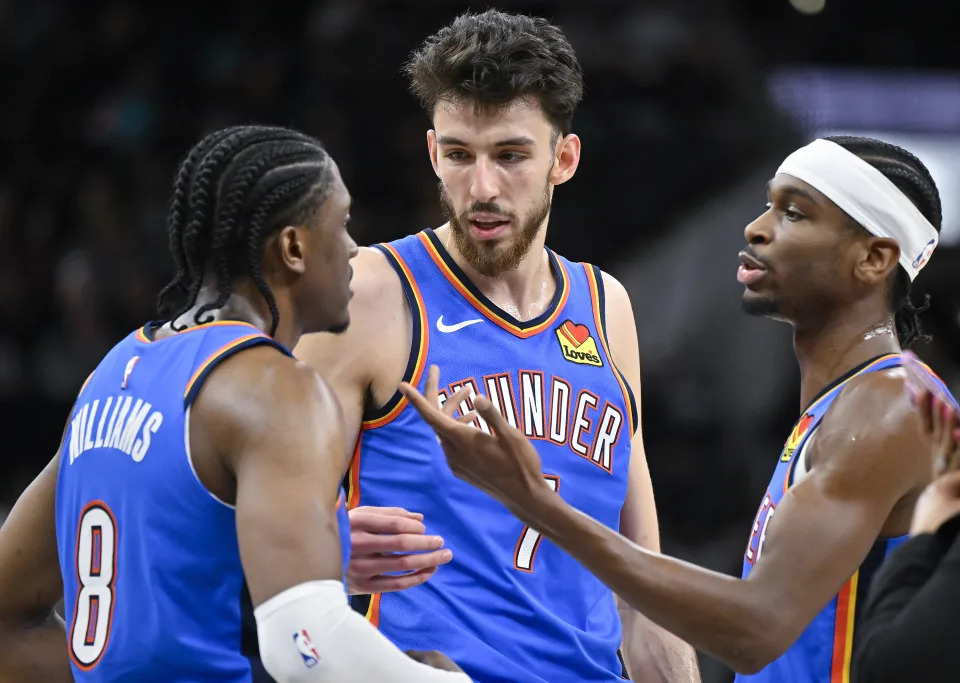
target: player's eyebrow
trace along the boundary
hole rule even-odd
[[[526,136],[520,136],[497,141],[493,146],[502,147],[509,146],[514,147],[535,146],[535,140]],[[437,138],[438,145],[458,146],[469,147],[468,143],[458,138],[447,135],[442,135]]]
[[[778,191],[783,194],[799,196],[817,204],[821,203],[817,198],[808,191],[792,185],[782,185],[778,187]],[[771,193],[771,187],[773,180],[767,182],[766,191],[768,195]]]

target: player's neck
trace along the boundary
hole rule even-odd
[[[872,305],[868,302],[861,302],[856,305],[844,308],[819,324],[805,327],[795,327],[794,346],[801,374],[801,409],[807,407],[820,391],[839,377],[874,357],[889,353],[897,353],[901,350],[896,331],[893,315],[882,306]]]
[[[485,275],[476,270],[458,250],[448,223],[436,230],[438,237],[453,259],[470,280],[484,295],[505,312],[522,321],[532,320],[544,312],[553,299],[557,284],[545,246],[545,225],[531,244],[529,249],[516,268],[500,272],[495,275]]]
[[[269,335],[272,327],[272,316],[265,302],[261,303],[263,297],[252,283],[236,282],[233,286],[233,291],[223,306],[205,312],[201,319],[208,321],[239,321],[249,323]],[[205,282],[200,291],[195,304],[175,321],[179,325],[196,326],[196,312],[206,304],[216,302],[218,295],[216,284]],[[293,349],[302,334],[299,324],[281,310],[277,329],[273,338],[288,349]]]

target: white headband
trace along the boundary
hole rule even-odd
[[[818,139],[788,155],[776,172],[793,176],[817,189],[869,232],[876,236],[895,239],[900,248],[899,263],[906,271],[912,281],[929,260],[938,242],[938,232],[907,197],[880,171],[839,145],[824,139]]]

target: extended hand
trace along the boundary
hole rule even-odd
[[[452,561],[452,551],[442,548],[443,540],[440,536],[426,536],[423,515],[392,507],[359,507],[349,512],[351,531],[351,556],[347,571],[348,590],[352,594],[378,593],[402,590],[425,583],[437,570],[438,566]],[[410,572],[402,575],[388,575],[387,572]]]
[[[487,434],[470,424],[477,416],[472,412],[455,419],[453,415],[462,400],[469,398],[469,388],[463,388],[446,401],[442,409],[438,405],[439,369],[435,366],[430,366],[423,395],[407,382],[400,385],[400,390],[437,435],[451,469],[456,476],[467,481],[496,498],[514,510],[529,502],[532,494],[551,490],[542,475],[540,459],[534,447],[520,431],[509,425],[485,396],[473,396],[475,410],[486,422],[493,434]]]

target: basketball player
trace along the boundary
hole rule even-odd
[[[159,296],[167,321],[148,324],[125,338],[106,355],[80,390],[56,456],[20,498],[0,532],[0,681],[262,681],[241,638],[246,586],[254,611],[263,666],[276,681],[466,681],[464,674],[435,669],[408,658],[348,607],[342,580],[350,530],[339,494],[345,464],[340,409],[322,378],[290,355],[302,332],[347,328],[351,258],[357,250],[346,229],[350,198],[334,163],[317,140],[284,128],[236,127],[212,133],[192,149],[177,174],[168,222],[177,276]],[[63,596],[66,626],[49,621],[52,607]],[[425,657],[450,670],[456,668],[440,654]]]
[[[427,40],[406,66],[412,86],[433,122],[426,141],[448,224],[360,252],[356,260],[351,328],[344,335],[313,335],[302,340],[296,355],[324,372],[343,405],[348,443],[356,443],[350,473],[349,504],[397,506],[424,513],[428,532],[441,536],[454,559],[425,584],[406,591],[371,596],[366,617],[402,649],[443,649],[476,681],[542,683],[620,680],[624,668],[617,655],[622,642],[628,669],[637,680],[683,682],[698,679],[692,650],[627,607],[620,616],[611,590],[498,504],[451,475],[433,433],[396,389],[400,380],[421,384],[427,364],[440,364],[449,382],[447,398],[465,386],[464,404],[484,392],[503,405],[509,420],[533,439],[546,464],[545,481],[566,500],[651,550],[658,550],[657,518],[634,399],[640,380],[636,333],[630,304],[623,286],[595,267],[569,261],[544,246],[553,190],[574,176],[580,157],[580,139],[571,132],[571,120],[582,93],[581,69],[561,30],[542,19],[490,11],[461,16]]]
[[[930,174],[920,161],[903,149],[869,138],[839,137],[818,140],[788,156],[768,186],[768,210],[747,227],[738,278],[745,286],[743,303],[748,312],[791,322],[801,375],[801,414],[780,455],[747,544],[742,581],[648,551],[568,505],[542,481],[552,465],[500,414],[498,400],[475,398],[476,411],[497,437],[464,425],[437,410],[432,400],[437,381],[435,369],[427,384],[426,399],[407,383],[401,389],[438,433],[453,471],[503,501],[519,518],[568,551],[639,611],[741,673],[737,680],[777,683],[847,683],[858,607],[883,557],[906,538],[915,501],[931,477],[928,453],[904,387],[901,348],[919,337],[917,311],[909,301],[910,285],[936,247],[941,219],[940,198]]]

